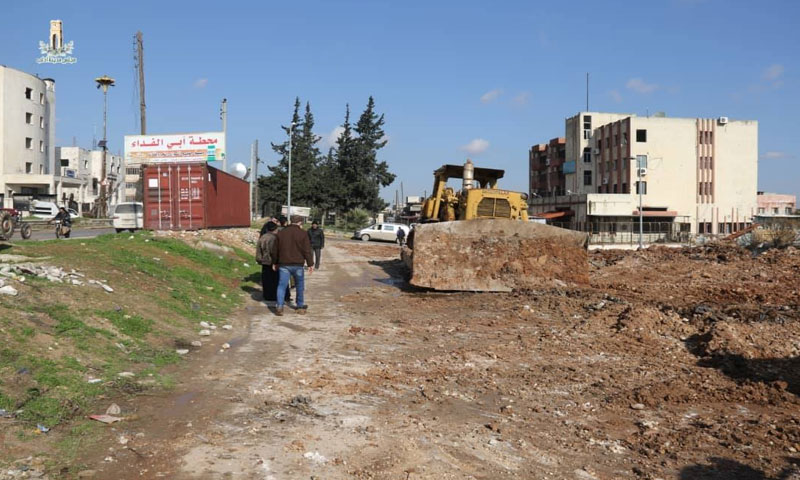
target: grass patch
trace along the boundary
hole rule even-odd
[[[154,321],[134,314],[127,314],[123,309],[118,310],[104,311],[97,312],[99,315],[108,320],[122,333],[134,338],[142,338],[152,331]]]

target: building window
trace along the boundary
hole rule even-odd
[[[28,99],[32,99],[32,88],[26,88],[25,91],[25,98]]]
[[[26,111],[25,116],[25,123],[29,125],[32,125],[33,123],[33,114],[31,113],[27,113]]]
[[[785,214],[787,215],[791,215],[792,213],[792,208],[790,207],[785,207]]]
[[[590,170],[584,170],[583,175],[583,185],[586,186],[591,186],[592,184],[592,171]]]
[[[602,139],[598,139],[597,143],[598,147],[597,146],[598,150],[602,149]]]
[[[619,136],[618,134],[614,134],[614,145],[619,146]]]
[[[623,132],[622,135],[622,145],[625,146],[628,144],[628,134],[627,132]]]
[[[39,148],[40,152],[44,152],[44,146],[43,141],[40,140],[39,143]]]
[[[619,185],[615,184],[613,186],[613,193],[618,193],[618,186]]]
[[[636,142],[641,143],[646,143],[647,141],[647,130],[645,129],[637,129],[636,132]]]
[[[42,130],[44,127],[44,120],[42,116],[40,116],[39,121],[39,125]]]
[[[63,158],[61,159],[60,160],[60,166],[63,167],[69,167],[69,159],[65,159]]]
[[[622,186],[622,192],[620,193],[626,193],[624,194],[630,193],[629,190],[628,185],[627,183],[623,183]]]
[[[33,148],[33,139],[29,137],[26,137],[25,140],[25,148],[28,149],[32,150]]]
[[[39,165],[39,173],[40,175],[44,173],[44,170],[43,165]]]
[[[778,214],[779,212],[779,208],[777,207],[773,207],[773,214]]]
[[[637,168],[640,169],[647,168],[647,155],[638,155],[636,156]]]
[[[44,105],[44,94],[42,93],[40,93],[39,98],[40,104]]]
[[[89,165],[89,164],[88,160],[84,160],[84,169],[88,169]]]
[[[32,173],[32,163],[30,162],[26,162],[25,165],[25,173],[28,174]]]
[[[761,214],[765,213],[765,207],[759,207],[758,209],[758,213]]]
[[[583,150],[583,162],[586,163],[591,163],[591,148],[586,146]]]
[[[647,183],[646,181],[642,181],[640,182],[636,182],[636,193],[639,194],[646,195],[647,193]],[[640,193],[640,189],[641,187],[641,191]]]

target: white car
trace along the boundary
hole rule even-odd
[[[112,218],[114,227],[117,233],[127,230],[134,231],[143,228],[143,203],[139,202],[126,202],[117,204]]]
[[[390,241],[394,242],[397,238],[397,233],[398,229],[404,230],[407,238],[410,229],[407,225],[387,223],[379,223],[355,232],[354,237],[363,241],[377,240]]]

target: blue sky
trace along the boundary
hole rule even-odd
[[[288,121],[295,96],[311,102],[319,134],[327,138],[342,121],[346,102],[356,118],[372,94],[385,116],[389,144],[381,153],[399,179],[383,193],[390,200],[402,180],[406,196],[430,190],[432,170],[444,163],[461,163],[469,155],[478,165],[506,169],[504,188],[527,191],[527,153],[529,146],[564,134],[564,119],[585,108],[585,72],[591,72],[590,110],[644,113],[662,111],[677,117],[725,117],[759,120],[759,189],[800,195],[800,156],[791,141],[797,137],[796,114],[800,109],[798,85],[800,1],[665,0],[620,2],[448,1],[402,1],[209,2],[195,1],[82,2],[76,1],[5,2],[0,20],[0,64],[56,79],[58,145],[91,146],[94,127],[101,137],[102,99],[92,79],[106,73],[118,81],[110,94],[109,145],[114,152],[122,148],[122,135],[137,133],[132,38],[137,29],[144,32],[149,133],[219,130],[219,100],[228,98],[228,160],[249,162],[250,142],[259,138],[262,158],[272,165],[277,159],[268,146],[270,141],[283,141],[279,125]],[[37,65],[38,41],[47,39],[50,19],[63,19],[65,39],[75,41],[75,65]]]

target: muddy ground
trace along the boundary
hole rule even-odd
[[[599,252],[590,254],[590,285],[499,294],[435,293],[407,288],[395,245],[330,241],[323,252],[323,268],[308,278],[309,315],[274,316],[252,291],[252,303],[234,320],[232,333],[220,333],[217,342],[229,341],[231,350],[205,349],[181,369],[179,385],[169,395],[131,397],[120,405],[134,419],[107,427],[106,443],[82,460],[95,478],[246,479],[666,479],[800,479],[795,465],[800,447],[800,327],[800,252],[794,249],[769,251],[756,257],[738,248],[713,246],[688,250],[656,248],[643,252]]]

